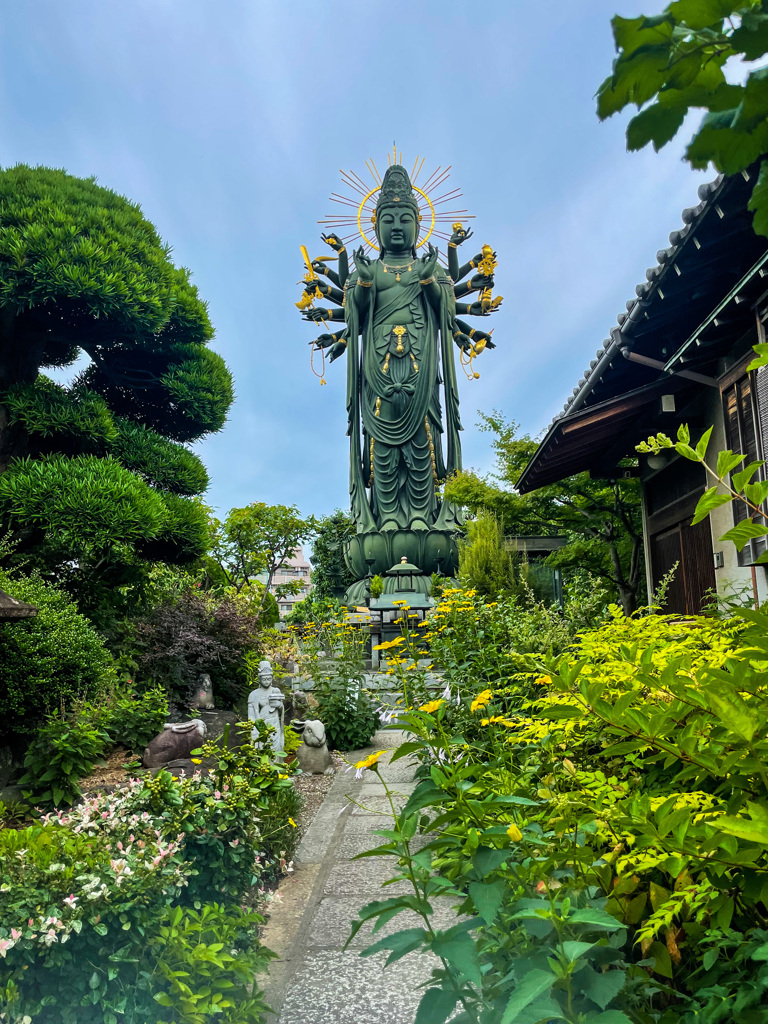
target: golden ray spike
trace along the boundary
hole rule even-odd
[[[452,201],[460,198],[462,194],[458,188],[450,191],[439,198],[432,201],[434,205],[448,201]]]
[[[426,181],[422,187],[423,191],[428,191],[429,184],[434,177],[439,174],[441,170],[441,166],[438,166],[429,176]]]
[[[342,170],[339,171],[345,184],[359,192],[364,195],[365,191],[358,185],[352,177]]]
[[[424,191],[428,193],[428,194],[445,182],[450,175],[450,164],[449,167],[445,169],[439,177],[427,187],[425,185]]]
[[[382,178],[380,174],[373,158],[371,158],[371,163],[373,167],[375,174],[379,184],[383,183],[382,182]]]
[[[397,164],[397,154],[396,145],[393,141],[393,164]]]
[[[419,176],[423,168],[425,161],[425,157],[422,157],[418,168],[415,174],[412,179],[412,183],[416,184],[415,183]]]
[[[412,183],[414,179],[414,175],[419,159],[419,155],[417,155],[416,159],[413,166],[410,177],[412,177],[411,178]]]
[[[403,157],[402,150],[400,153],[400,161],[399,161],[402,166]]]
[[[362,195],[366,195],[368,193],[369,189],[368,185],[364,182],[356,172],[350,170],[349,174],[351,182],[353,178],[358,184],[358,191],[360,191]]]

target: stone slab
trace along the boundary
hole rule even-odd
[[[383,784],[379,782],[368,781],[359,789],[359,795],[356,799],[361,800],[365,798],[376,796],[386,796],[386,790]],[[387,787],[392,794],[402,796],[408,796],[417,788],[418,781],[400,782],[389,784],[389,782]]]
[[[436,958],[412,954],[384,969],[386,954],[377,954],[363,960],[355,951],[318,950],[308,955],[287,994],[280,1018],[280,1024],[362,1024],[378,1022],[389,1024],[413,1024],[422,992],[416,989],[429,978],[433,966],[440,965]]]
[[[389,815],[391,821],[391,806],[387,797],[375,795],[367,796],[361,793],[357,798],[350,812],[350,817]],[[397,812],[405,806],[408,798],[404,795],[393,796],[392,801]]]
[[[418,765],[410,763],[408,759],[401,759],[392,764],[383,764],[378,773],[379,777],[389,783],[394,782],[410,782],[414,781],[414,775]]]
[[[387,894],[361,895],[355,896],[326,896],[322,899],[311,925],[307,943],[309,948],[328,947],[339,949],[344,946],[351,933],[352,922],[356,920],[360,909],[372,900],[388,898]],[[350,944],[350,949],[362,949],[384,937],[404,929],[423,927],[423,919],[413,912],[403,911],[372,935],[373,923],[366,923],[358,932]],[[455,925],[459,920],[449,901],[433,900],[435,911],[429,918],[434,929],[446,929]]]
[[[371,847],[377,845],[386,840],[382,837],[372,835],[372,829],[393,829],[393,820],[391,815],[362,814],[358,816],[349,815],[344,830],[344,836],[368,836]]]
[[[364,834],[358,835],[351,834],[343,837],[337,851],[337,858],[342,859],[355,857],[359,854],[366,852],[386,843],[384,838]],[[420,850],[431,841],[431,836],[416,835],[410,842],[410,847],[412,851]],[[388,856],[383,854],[378,856]]]
[[[412,892],[412,886],[406,882],[399,882],[382,888],[382,884],[394,875],[395,863],[389,858],[378,857],[354,861],[341,862],[333,866],[326,882],[324,891],[324,895],[343,896],[368,895],[370,899],[379,898],[386,898],[404,893]]]

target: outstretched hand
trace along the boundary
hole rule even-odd
[[[311,321],[316,323],[328,320],[330,316],[330,312],[328,309],[320,308],[308,308],[303,311],[302,315],[305,320]]]
[[[473,231],[469,229],[465,229],[462,227],[452,233],[450,240],[451,243],[457,246],[460,245],[473,235]]]
[[[321,233],[322,240],[328,244],[334,251],[339,252],[345,247],[339,236],[334,233],[327,234]]]

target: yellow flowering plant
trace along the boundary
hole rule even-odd
[[[361,922],[408,909],[421,915],[422,927],[383,938],[368,951],[387,950],[391,960],[417,948],[441,958],[418,1019],[443,1023],[457,1006],[464,1021],[566,1020],[660,1020],[693,1024],[684,1009],[694,997],[712,1008],[720,984],[754,1011],[745,1020],[765,1021],[758,1013],[768,981],[768,769],[768,615],[745,611],[737,620],[679,619],[656,615],[612,616],[601,628],[584,633],[567,654],[541,658],[538,669],[515,684],[509,681],[423,704],[402,713],[399,724],[410,736],[392,757],[417,756],[428,770],[402,810],[393,809],[394,828],[380,833],[386,841],[376,852],[399,856],[398,881],[408,881],[414,893],[373,903],[362,911]],[[444,894],[467,919],[444,931],[435,927],[433,898]],[[526,985],[532,974],[538,980],[536,996]],[[424,833],[417,850],[412,840],[418,831]]]

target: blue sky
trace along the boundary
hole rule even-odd
[[[505,303],[492,322],[497,348],[478,359],[481,380],[461,383],[464,465],[486,471],[492,467],[487,436],[476,430],[477,410],[499,409],[535,436],[561,407],[650,265],[707,176],[694,173],[681,160],[682,142],[660,152],[625,153],[624,116],[599,124],[593,96],[613,60],[610,16],[639,14],[642,0],[501,2],[329,0],[313,5],[255,0],[37,0],[5,5],[0,31],[0,164],[46,164],[89,176],[137,201],[173,248],[175,261],[189,267],[216,326],[215,346],[235,373],[237,399],[225,429],[198,446],[213,478],[207,499],[222,511],[257,500],[298,505],[303,513],[323,514],[348,504],[343,359],[330,366],[324,388],[310,372],[308,343],[316,333],[296,311],[302,242],[316,255],[323,252],[318,223],[340,183],[339,168],[361,170],[372,155],[380,168],[394,139],[408,167],[420,153],[431,166],[452,164],[451,183],[462,188],[465,205],[475,214],[473,243],[490,242],[500,255],[495,284]]]

